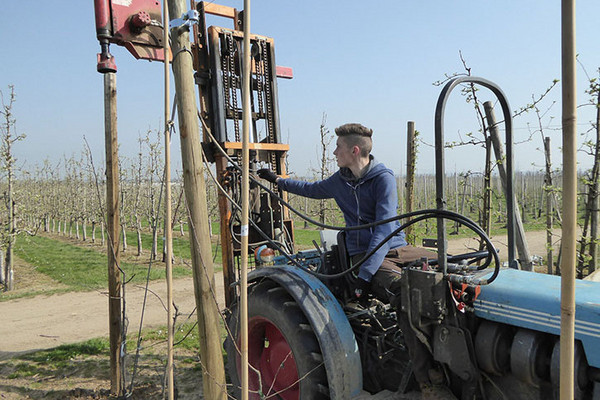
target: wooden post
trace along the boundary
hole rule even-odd
[[[166,255],[165,260],[167,291],[167,327],[168,331],[167,350],[167,394],[168,400],[172,400],[175,398],[174,391],[174,363],[173,346],[174,326],[173,313],[172,250],[172,232],[171,209],[171,179],[170,118],[170,85],[169,62],[169,29],[163,29],[164,61],[164,97],[165,157],[164,161],[165,165],[165,200],[164,220],[165,242]],[[163,26],[167,27],[169,23],[168,0],[163,0]]]
[[[574,392],[574,357],[575,293],[576,240],[577,216],[577,182],[576,93],[575,7],[575,0],[562,0],[561,9],[562,33],[561,37],[562,59],[562,122],[563,186],[562,258],[561,263],[561,321],[560,344],[560,400],[573,400]]]
[[[498,163],[498,167],[501,180],[505,195],[506,195],[506,183],[507,178],[506,169],[504,162],[505,157],[502,143],[498,129],[493,109],[492,103],[488,101],[484,103],[484,107],[490,131],[490,135],[496,159]],[[523,269],[528,271],[532,270],[531,258],[527,244],[521,216],[518,209],[519,208],[515,195],[512,202],[515,206],[515,237],[518,257]]]
[[[220,331],[221,320],[214,290],[215,284],[211,248],[206,188],[201,153],[200,136],[192,61],[192,55],[190,51],[189,32],[184,28],[174,28],[171,32],[171,42],[173,57],[172,66],[177,96],[177,105],[185,196],[189,219],[190,243],[199,333],[200,357],[203,369],[203,381],[204,397],[208,399],[226,400],[226,392]],[[188,9],[185,0],[170,0],[168,10],[172,18],[180,18]]]
[[[107,225],[108,240],[107,245],[108,269],[109,315],[110,362],[111,394],[118,396],[123,394],[124,385],[121,372],[122,367],[121,350],[122,339],[121,300],[121,277],[119,269],[120,252],[119,247],[119,179],[118,156],[117,122],[116,85],[116,73],[104,73],[104,96],[105,130],[106,174],[107,184],[106,191]]]
[[[416,147],[414,142],[415,136],[415,125],[414,121],[408,121],[407,126],[407,169],[405,186],[406,184],[406,213],[409,213],[413,211],[415,174],[416,158]],[[411,239],[411,235],[413,231],[412,226],[405,229],[406,238],[407,242]]]

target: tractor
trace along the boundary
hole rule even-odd
[[[344,236],[346,228],[316,224],[325,229],[313,250],[295,251],[292,212],[302,215],[289,204],[285,193],[254,178],[250,190],[249,253],[253,255],[248,280],[248,350],[250,399],[351,399],[365,392],[375,394],[384,391],[407,393],[417,389],[402,331],[398,326],[397,313],[407,313],[411,326],[440,364],[450,389],[459,399],[527,399],[556,398],[559,384],[560,277],[521,270],[515,254],[512,148],[511,112],[505,95],[497,85],[482,78],[460,77],[450,80],[440,93],[435,115],[436,208],[397,216],[402,229],[425,219],[437,220],[437,258],[421,258],[404,264],[401,307],[395,308],[372,297],[358,303],[350,294],[357,271],[346,251]],[[242,59],[242,11],[209,3],[195,3],[197,24],[193,26],[195,77],[200,99],[199,119],[203,127],[203,149],[207,159],[214,164],[219,191],[220,227],[228,337],[224,343],[233,398],[240,393],[239,316],[241,233],[241,144],[240,140]],[[507,179],[506,195],[508,222],[508,267],[502,267],[497,250],[481,228],[470,219],[446,209],[444,181],[444,108],[453,88],[466,83],[481,86],[495,94],[504,114]],[[276,66],[273,38],[252,34],[250,174],[265,165],[281,176],[286,176],[286,157],[289,147],[281,140],[276,78],[292,78],[291,69]],[[575,364],[575,398],[600,400],[600,283],[580,281],[576,283]],[[472,230],[485,245],[482,251],[453,255],[447,252],[446,221],[455,221]],[[206,14],[215,14],[233,20],[232,29],[206,25]]]

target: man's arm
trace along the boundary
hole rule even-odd
[[[277,179],[277,183],[280,188],[291,193],[310,198],[321,199],[330,198],[334,197],[333,193],[331,189],[335,187],[334,180],[338,179],[335,174],[323,181],[309,182],[290,179],[285,179],[280,177]]]

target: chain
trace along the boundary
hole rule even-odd
[[[231,84],[230,83],[230,78],[229,63],[228,56],[223,56],[221,59],[221,65],[223,77],[223,87],[225,103],[225,114],[231,108],[229,92]],[[225,131],[225,137],[227,136]]]
[[[257,41],[256,44],[258,47],[258,53],[255,59],[255,67],[257,86],[258,105],[259,109],[259,115],[264,115],[263,100],[263,81],[264,79],[263,66],[261,62],[262,54],[261,56],[263,45],[263,41]]]
[[[262,56],[264,69],[265,85],[266,118],[268,141],[270,143],[275,143],[273,121],[272,98],[270,66],[268,54],[268,46],[266,41],[262,47]],[[277,172],[277,157],[276,152],[272,151],[270,154],[271,169]]]
[[[231,33],[227,33],[226,36],[228,44],[229,50],[229,64],[231,75],[231,95],[232,103],[233,119],[235,135],[235,142],[241,142],[240,134],[237,93],[238,82],[237,76],[235,72],[235,52],[233,36]]]

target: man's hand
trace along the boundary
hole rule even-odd
[[[279,177],[269,169],[267,168],[263,168],[265,169],[258,169],[257,173],[259,177],[272,183],[276,183],[276,182]]]
[[[354,296],[358,299],[366,299],[367,296],[370,290],[370,282],[365,281],[364,279],[358,278],[357,278],[355,283],[354,292]]]

